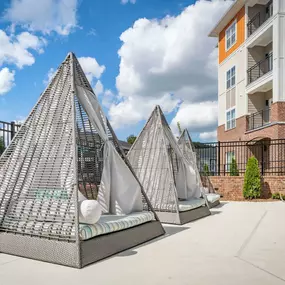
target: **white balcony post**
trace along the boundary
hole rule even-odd
[[[273,18],[274,16],[273,25],[273,102],[285,101],[285,0],[273,0]]]

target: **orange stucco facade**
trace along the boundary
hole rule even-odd
[[[219,63],[223,62],[224,60],[236,50],[244,43],[245,39],[245,7],[243,7],[237,14],[228,24],[224,29],[219,35]],[[226,50],[226,46],[225,39],[226,41],[225,33],[227,29],[235,20],[237,23],[237,28],[236,43],[228,50]]]

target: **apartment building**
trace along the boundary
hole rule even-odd
[[[218,130],[218,141],[244,141],[285,138],[285,0],[236,0],[212,30],[209,36],[218,38],[219,59],[218,78],[218,103],[219,107]]]

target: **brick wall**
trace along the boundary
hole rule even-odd
[[[217,128],[217,135],[218,141],[240,141],[238,140],[245,141],[257,139],[264,138],[278,139],[285,138],[285,124],[278,124],[266,126],[260,129],[246,132],[247,126],[247,120],[246,116],[242,116],[236,120],[236,128],[226,131],[225,130],[225,125],[222,125]],[[281,122],[285,123],[285,102],[277,102],[272,104],[271,109],[271,116],[270,118],[272,123],[277,122]]]
[[[218,193],[222,195],[224,200],[239,200],[243,199],[243,187],[244,177],[242,176],[233,177],[227,176],[223,177],[219,176],[213,176],[209,177],[212,184]],[[285,194],[285,184],[281,182],[285,182],[285,176],[264,176],[262,180],[262,198],[271,198],[272,193],[280,193]]]
[[[271,121],[273,122],[277,121],[281,122],[285,122],[285,102],[276,102],[271,105]]]
[[[238,118],[236,121],[236,128],[229,130],[225,131],[225,125],[222,125],[217,128],[217,135],[218,141],[226,142],[227,141],[236,141],[243,140],[243,137],[246,131],[247,121],[246,116],[245,116]]]

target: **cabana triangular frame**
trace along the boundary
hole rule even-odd
[[[131,164],[139,179],[146,190],[146,193],[160,220],[165,223],[182,224],[210,214],[210,212],[203,197],[200,189],[196,182],[196,178],[190,173],[188,164],[173,135],[160,106],[156,106],[146,124],[128,153],[128,157]],[[189,210],[181,210],[181,204],[186,204],[192,202],[199,206],[191,208],[188,204]],[[193,198],[189,202],[189,197]]]
[[[213,186],[208,176],[209,175],[202,175],[200,171],[199,170],[200,163],[195,146],[187,129],[184,129],[178,140],[178,144],[185,157],[187,158],[188,162],[193,168],[199,180],[200,185],[203,187],[205,196],[207,200],[210,209],[220,204],[220,195],[216,194]]]
[[[69,53],[61,65],[9,146],[0,158],[0,252],[79,268],[164,234],[164,231],[143,189],[121,147],[114,132],[101,107],[74,53]],[[79,210],[79,200],[87,199],[98,199],[105,213],[116,214],[125,214],[143,210],[152,213],[153,220],[141,224],[106,234],[98,235],[87,240],[80,239]]]

